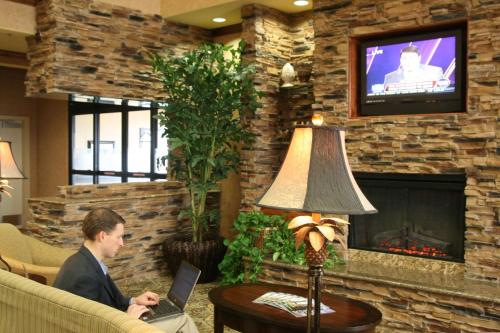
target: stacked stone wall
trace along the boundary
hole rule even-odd
[[[498,54],[499,39],[493,23],[500,17],[500,3],[493,1],[478,2],[445,0],[438,3],[431,1],[406,2],[394,1],[348,1],[316,0],[313,11],[314,35],[312,75],[310,80],[301,82],[291,89],[278,91],[278,110],[292,110],[289,114],[277,112],[270,102],[260,110],[259,119],[266,119],[264,131],[257,127],[261,140],[247,151],[243,190],[244,205],[248,207],[263,193],[275,177],[258,177],[254,175],[272,175],[278,166],[275,154],[283,154],[290,127],[314,111],[322,112],[327,124],[344,126],[347,130],[346,144],[350,164],[354,171],[379,173],[462,174],[467,175],[466,204],[465,264],[385,254],[373,256],[369,252],[350,250],[346,267],[339,265],[339,272],[326,272],[323,282],[327,291],[369,302],[383,312],[383,321],[377,332],[499,332],[500,305],[498,301],[498,283],[500,279],[500,199],[500,178],[498,152],[499,81]],[[349,38],[399,30],[419,31],[419,27],[458,21],[466,22],[468,31],[467,70],[467,109],[465,113],[358,117],[350,117],[353,106],[349,104],[350,67]],[[269,11],[259,7],[244,18],[243,39],[249,40],[261,50],[267,50],[275,45],[266,34],[274,37],[276,26],[258,24],[263,20],[271,21]],[[306,286],[306,268],[268,263],[260,279],[269,282]],[[265,57],[273,59],[271,51],[258,53],[255,49],[246,56],[252,61],[263,62]],[[261,71],[257,77],[257,84],[279,80]],[[299,96],[308,96],[301,100],[314,99],[302,109],[296,107]],[[273,141],[268,137],[285,133],[281,142]],[[351,270],[353,265],[359,266],[354,274]],[[382,267],[376,273],[373,267]]]
[[[85,216],[91,209],[100,208],[111,208],[125,219],[124,247],[120,251],[120,255],[107,262],[114,279],[119,280],[135,280],[148,277],[155,277],[166,274],[166,264],[162,251],[162,243],[166,240],[176,236],[182,231],[187,233],[190,228],[189,221],[178,219],[179,211],[187,206],[188,196],[185,188],[178,182],[169,181],[165,182],[153,182],[67,186],[60,186],[58,197],[28,199],[28,203],[33,219],[27,223],[27,231],[36,238],[53,245],[77,250],[83,244],[83,235],[81,231],[82,223]],[[209,196],[209,207],[217,207],[217,197],[214,192]]]
[[[243,59],[256,65],[255,83],[265,96],[255,118],[248,120],[249,127],[257,136],[252,147],[244,147],[241,180],[243,209],[251,209],[255,201],[271,183],[277,173],[294,125],[306,121],[313,110],[322,112],[328,124],[345,126],[347,130],[346,148],[353,171],[376,172],[449,174],[462,173],[467,175],[466,198],[465,273],[467,277],[500,282],[500,170],[498,136],[498,121],[500,101],[498,51],[500,41],[495,23],[500,18],[500,3],[496,1],[419,1],[408,3],[393,0],[371,2],[363,0],[348,1],[316,0],[312,14],[287,15],[263,6],[253,5],[242,8],[242,38],[249,44]],[[27,95],[62,92],[114,97],[147,99],[156,97],[161,93],[160,84],[151,77],[143,49],[157,51],[166,48],[178,53],[210,38],[207,31],[167,22],[163,18],[108,4],[85,0],[45,0],[37,3],[38,34],[29,40],[30,67],[27,77]],[[465,113],[360,117],[350,117],[353,105],[349,105],[349,82],[352,78],[350,71],[349,38],[401,29],[418,31],[420,27],[456,21],[467,21],[467,109]],[[290,61],[302,77],[291,90],[280,89],[281,67]],[[306,77],[312,72],[311,81]]]
[[[256,116],[252,119],[247,119],[249,128],[256,134],[256,140],[251,147],[244,147],[243,152],[243,160],[241,172],[242,204],[242,209],[252,209],[256,199],[260,197],[277,173],[290,138],[290,133],[298,118],[309,112],[312,101],[312,86],[305,83],[299,84],[298,78],[295,82],[301,89],[288,92],[280,88],[281,82],[281,68],[288,62],[295,66],[300,64],[306,72],[312,63],[312,53],[314,49],[311,13],[307,13],[302,16],[288,16],[276,10],[258,5],[250,5],[242,8],[242,39],[247,43],[248,47],[244,57],[244,61],[256,64],[255,84],[266,95],[259,101],[263,104],[257,111]]]
[[[35,36],[28,38],[28,56],[30,63],[26,79],[27,95],[32,96],[50,93],[80,93],[85,95],[137,99],[155,99],[163,96],[161,83],[151,73],[148,52],[160,52],[166,51],[178,54],[212,38],[208,30],[170,22],[158,15],[146,15],[140,11],[96,1],[86,0],[65,1],[61,0],[45,0],[38,2],[36,8],[37,32]]]
[[[500,201],[499,197],[500,189],[499,134],[498,120],[500,105],[500,70],[498,60],[498,51],[500,40],[494,23],[500,16],[500,3],[493,1],[480,2],[472,1],[418,1],[402,3],[398,1],[342,1],[319,0],[314,2],[314,17],[315,45],[313,75],[315,101],[312,109],[322,112],[328,124],[345,126],[347,130],[346,144],[350,165],[354,171],[434,174],[467,174],[466,191],[465,274],[471,278],[500,281]],[[349,38],[401,29],[419,32],[419,27],[452,22],[457,20],[467,21],[468,34],[467,59],[467,109],[464,113],[359,117],[348,117],[355,105],[349,105],[349,81],[353,79],[350,72]]]
[[[314,46],[314,34],[312,16],[312,12],[305,12],[290,17],[290,34],[292,42],[292,48],[289,62],[294,66],[296,77],[293,83],[294,85],[291,89],[285,88],[280,88],[278,99],[281,117],[280,116],[279,127],[281,132],[282,152],[280,162],[283,160],[294,130],[297,125],[310,123],[312,115],[312,110],[311,106],[314,102],[313,89],[313,85],[310,79],[311,77]]]

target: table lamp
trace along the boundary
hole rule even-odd
[[[10,193],[6,190],[8,188],[12,189],[12,187],[8,185],[8,179],[23,179],[25,178],[23,174],[18,167],[14,159],[11,148],[11,141],[5,141],[0,139],[0,193],[5,193],[10,197]],[[1,195],[0,200],[1,202]]]
[[[327,254],[325,238],[332,241],[335,236],[333,230],[337,222],[343,223],[341,219],[322,219],[320,214],[369,214],[377,212],[358,187],[350,169],[345,148],[345,129],[329,126],[321,126],[322,121],[321,116],[315,115],[312,122],[320,126],[300,126],[295,129],[286,157],[277,176],[269,188],[258,201],[256,205],[261,207],[287,211],[311,212],[312,216],[298,216],[290,222],[289,228],[295,229],[296,243],[305,242],[306,246],[305,256],[309,267],[308,274],[308,288],[307,333],[311,332],[312,326],[311,299],[314,291],[314,332],[320,332],[321,277],[323,273],[323,264]]]

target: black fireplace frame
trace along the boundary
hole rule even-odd
[[[357,228],[362,232],[362,227],[361,223],[367,223],[367,221],[376,221],[378,214],[368,215],[350,215],[349,235],[348,240],[349,248],[356,249],[393,254],[405,255],[408,256],[464,263],[465,221],[465,195],[464,191],[466,183],[466,178],[465,174],[408,174],[386,173],[377,173],[355,172],[354,176],[361,189],[369,187],[383,187],[403,189],[434,189],[456,191],[459,195],[461,192],[460,200],[456,202],[459,209],[464,214],[458,214],[458,229],[455,236],[456,243],[460,243],[459,248],[455,250],[455,255],[447,257],[436,257],[424,255],[401,253],[397,253],[371,246],[365,246],[359,245],[361,242],[355,237]],[[367,194],[367,197],[378,210],[379,207],[372,201],[377,201],[372,199]]]

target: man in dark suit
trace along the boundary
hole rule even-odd
[[[123,245],[124,226],[125,222],[122,217],[110,209],[100,208],[88,213],[84,220],[82,229],[85,236],[85,240],[79,251],[67,259],[61,268],[54,282],[54,286],[72,293],[104,304],[126,312],[136,318],[149,311],[147,306],[158,304],[159,296],[155,293],[148,291],[136,297],[124,297],[108,274],[108,270],[102,259],[114,257]],[[198,333],[197,327],[187,314],[154,323],[152,324],[169,332]]]
[[[384,82],[385,90],[397,90],[402,89],[403,85],[399,85],[402,83],[425,83],[431,86],[435,85],[437,81],[443,79],[443,71],[441,67],[421,64],[421,55],[419,49],[413,44],[402,49],[400,53],[400,64],[398,69],[385,75]]]

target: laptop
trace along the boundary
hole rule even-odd
[[[146,322],[151,323],[171,317],[182,315],[188,300],[192,293],[201,273],[199,269],[185,261],[182,261],[167,296],[167,299],[160,300],[159,304],[154,306],[150,306],[150,311],[142,315],[140,319]]]

